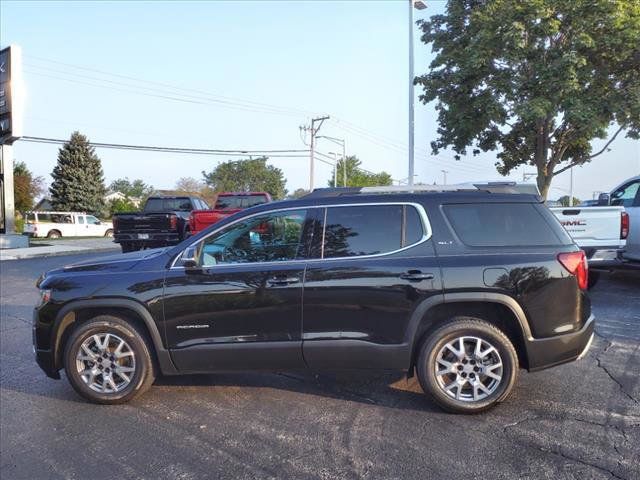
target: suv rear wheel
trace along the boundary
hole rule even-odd
[[[432,396],[436,403],[445,410],[455,413],[477,413],[487,410],[508,397],[517,377],[518,359],[513,345],[503,332],[493,325],[483,320],[471,317],[455,317],[449,322],[432,332],[422,343],[416,367],[419,381],[424,391]]]
[[[67,341],[64,356],[64,365],[67,377],[76,392],[90,401],[103,404],[115,404],[127,402],[146,391],[152,384],[155,378],[155,372],[149,349],[143,335],[132,325],[116,317],[104,315],[79,325],[71,334]]]

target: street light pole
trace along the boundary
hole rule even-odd
[[[337,153],[333,152],[328,152],[333,156],[334,160],[334,174],[333,187],[336,188],[337,186],[337,172],[338,166]]]
[[[413,12],[414,8],[420,10],[427,8],[425,3],[420,0],[408,0],[409,16],[409,90],[409,155],[408,178],[408,186],[414,186],[414,165],[415,161],[414,154],[414,130],[415,126],[414,117],[414,36],[414,21]]]
[[[414,0],[408,0],[409,6],[409,88],[409,140],[408,138],[409,147],[408,185],[413,187],[414,171],[414,52],[413,25],[414,21],[413,16]]]
[[[329,136],[316,136],[316,140],[317,139],[323,138],[342,146],[342,150],[343,172],[343,186],[346,187],[347,185],[347,178],[346,155],[346,143],[345,139],[337,138]]]

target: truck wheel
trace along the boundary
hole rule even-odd
[[[120,243],[121,247],[122,253],[126,253],[130,252],[134,250],[132,245],[128,243]]]
[[[61,234],[60,231],[56,230],[52,230],[48,232],[47,237],[48,238],[54,239],[61,238]]]
[[[588,272],[588,281],[587,288],[590,289],[594,287],[597,283],[598,282],[600,277],[600,273],[592,270]]]
[[[155,378],[155,371],[149,348],[142,334],[132,325],[117,317],[103,315],[79,325],[71,334],[67,341],[64,353],[64,366],[67,378],[78,394],[91,402],[105,404],[117,404],[126,402],[145,392],[152,384]]]
[[[111,229],[109,229],[105,231],[104,237],[111,238],[113,237],[113,230]]]
[[[517,377],[518,361],[516,352],[511,342],[502,331],[484,320],[472,317],[455,317],[429,335],[422,343],[416,367],[418,379],[424,391],[429,394],[440,407],[449,412],[470,414],[485,411],[506,399],[512,389]]]

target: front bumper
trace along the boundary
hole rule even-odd
[[[60,375],[59,371],[55,369],[55,363],[53,353],[50,349],[40,349],[37,342],[36,330],[38,319],[38,308],[34,308],[33,314],[32,331],[32,338],[33,348],[38,366],[43,370],[48,377],[56,379],[60,379]]]
[[[528,371],[537,371],[576,360],[585,356],[588,349],[593,339],[595,324],[595,318],[592,314],[584,325],[581,330],[548,338],[526,340],[526,349],[528,357]]]

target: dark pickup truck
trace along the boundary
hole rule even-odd
[[[201,198],[189,196],[156,196],[148,198],[142,211],[136,212],[119,213],[113,216],[114,242],[120,244],[123,252],[127,252],[139,250],[146,248],[153,248],[177,244],[190,235],[189,216],[192,210],[208,209],[209,207]]]

